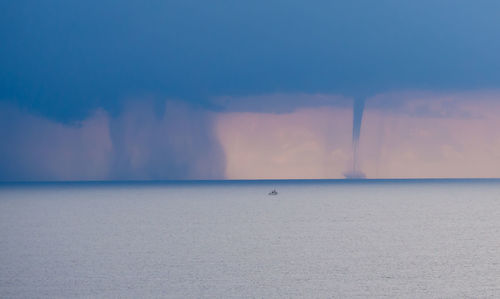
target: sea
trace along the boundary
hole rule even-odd
[[[500,298],[500,180],[298,180],[294,181],[226,181],[67,183],[0,183],[0,298]],[[278,195],[268,195],[275,188]]]

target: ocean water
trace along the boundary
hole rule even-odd
[[[149,297],[188,298],[227,298],[242,297],[369,298],[386,297],[409,298],[470,298],[500,297],[500,181],[495,180],[421,181],[313,181],[141,183],[0,184],[0,298],[145,298]],[[278,196],[269,196],[268,192],[276,187]]]

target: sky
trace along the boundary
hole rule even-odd
[[[355,158],[359,172],[370,178],[484,177],[500,177],[500,134],[495,131],[499,127],[500,97],[500,3],[496,1],[276,1],[123,1],[20,0],[0,2],[0,181],[214,179],[343,178],[351,169]],[[361,101],[364,105],[354,158],[353,106]]]

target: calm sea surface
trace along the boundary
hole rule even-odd
[[[358,297],[461,298],[500,297],[500,180],[461,181],[342,181],[160,183],[58,184],[0,184],[0,298],[128,297],[133,298],[158,297],[186,298],[263,297],[349,298]],[[278,196],[269,196],[268,192],[276,187]]]

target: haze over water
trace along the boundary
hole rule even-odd
[[[215,298],[226,297],[340,297],[411,297],[416,298],[439,297],[500,297],[500,263],[500,180],[433,180],[389,181],[287,181],[236,182],[7,184],[0,185],[0,298],[131,297]],[[276,187],[278,196],[268,196],[268,192]]]

